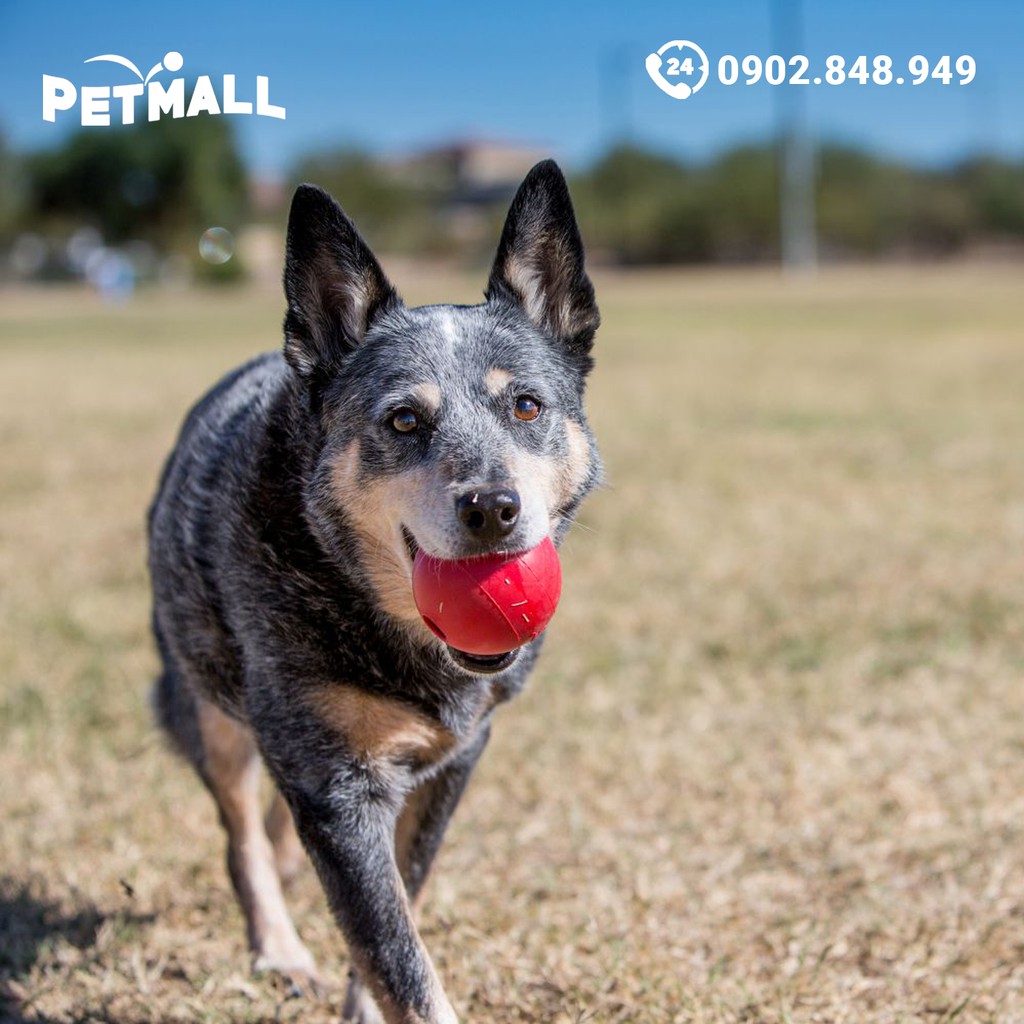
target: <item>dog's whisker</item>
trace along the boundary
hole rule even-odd
[[[578,530],[593,535],[597,535],[599,531],[593,527],[580,522],[572,517],[554,513],[552,517],[568,524],[569,530]]]

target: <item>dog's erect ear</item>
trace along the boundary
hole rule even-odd
[[[600,320],[592,285],[585,272],[583,246],[565,179],[554,160],[544,160],[532,169],[518,189],[505,223],[486,293],[488,300],[512,301],[518,304],[533,323],[567,345],[577,354],[584,355],[588,352]]]
[[[326,191],[305,183],[296,189],[289,216],[284,282],[288,308],[284,323],[286,360],[302,376],[308,379],[334,369],[363,339],[374,318],[401,302],[377,261],[343,210]]]

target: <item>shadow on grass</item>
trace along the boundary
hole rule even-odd
[[[45,896],[45,884],[37,878],[24,879],[0,874],[0,1024],[31,1021],[35,1024],[46,1024],[47,1018],[23,1006],[16,990],[11,983],[28,974],[36,964],[52,955],[59,945],[66,943],[80,950],[88,950],[96,945],[101,926],[112,918],[123,924],[143,924],[152,922],[156,915],[119,910],[112,913],[104,913],[91,902],[69,912],[57,901]],[[90,1014],[92,1020],[102,1019]]]

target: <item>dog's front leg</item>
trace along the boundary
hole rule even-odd
[[[427,879],[435,856],[442,843],[447,826],[489,737],[489,726],[484,724],[468,744],[438,770],[420,782],[407,796],[397,821],[394,841],[397,862],[415,920],[418,916]],[[371,1000],[359,971],[353,966],[341,1020],[358,1024],[380,1024],[380,1016]]]
[[[317,715],[297,714],[293,701],[286,721],[273,711],[283,706],[274,700],[268,714],[256,718],[264,755],[277,785],[290,806],[300,836],[318,872],[332,910],[346,938],[353,963],[369,989],[387,1024],[458,1024],[456,1016],[418,934],[406,890],[395,856],[395,825],[411,785],[410,772],[392,760],[353,753]],[[372,1009],[360,1010],[366,1024],[372,1020]]]

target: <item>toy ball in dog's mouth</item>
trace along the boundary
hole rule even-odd
[[[546,537],[541,543],[526,551],[513,554],[497,554],[457,560],[441,560],[417,550],[413,572],[413,594],[417,607],[427,626],[456,653],[470,654],[472,667],[494,671],[511,663],[513,659],[503,657],[536,638],[545,628],[555,613],[561,590],[561,571],[558,555],[550,539]]]

